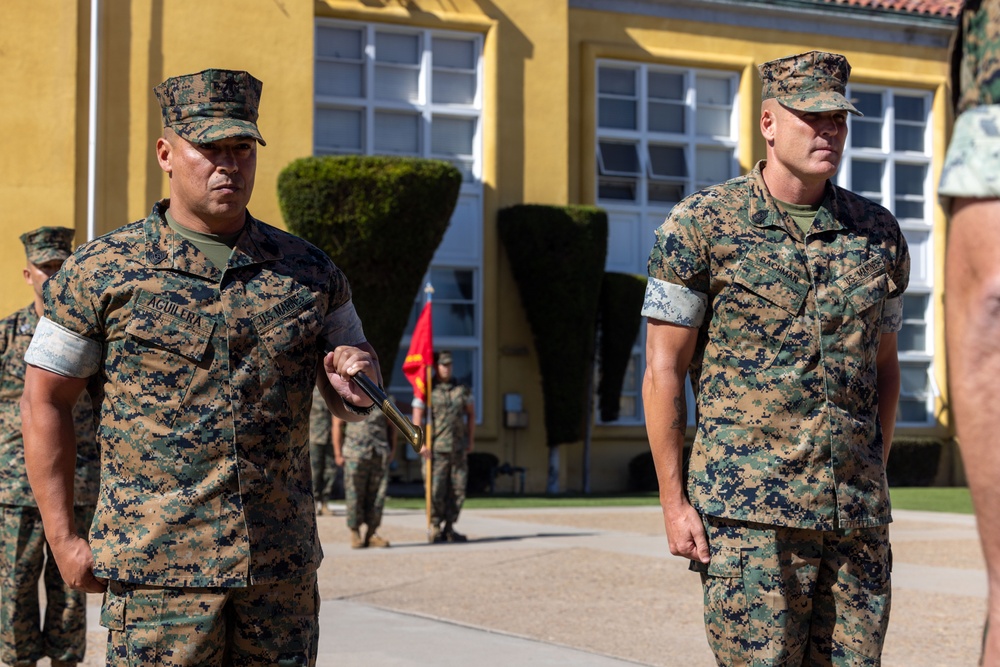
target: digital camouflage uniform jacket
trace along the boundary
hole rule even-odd
[[[100,344],[103,356],[97,374],[98,439],[103,455],[103,483],[90,539],[97,577],[163,586],[228,587],[265,583],[304,575],[318,568],[322,555],[316,529],[308,452],[309,407],[321,353],[335,345],[363,342],[363,331],[336,329],[334,311],[351,300],[348,281],[323,252],[299,238],[253,219],[249,214],[224,274],[193,245],[169,229],[162,214],[170,201],[158,202],[147,219],[130,224],[80,247],[45,285],[46,317],[61,327]]]
[[[20,402],[23,393],[25,369],[24,354],[32,338],[38,319],[33,303],[0,321],[0,425],[0,505],[37,506],[28,481],[24,461],[24,448],[21,429]],[[77,460],[74,484],[74,504],[80,506],[93,506],[97,499],[100,480],[99,450],[96,443],[92,405],[89,393],[83,392],[73,412],[77,442]]]
[[[452,382],[436,382],[432,388],[431,403],[433,452],[455,452],[464,451],[468,446],[468,433],[466,419],[468,406],[473,400],[470,389],[464,385]]]
[[[825,530],[879,525],[891,521],[876,390],[876,356],[882,332],[898,331],[901,322],[900,297],[908,283],[909,259],[906,243],[894,218],[886,209],[830,183],[807,238],[771,198],[762,178],[763,161],[749,174],[697,193],[678,204],[658,231],[648,264],[650,278],[643,315],[700,329],[690,372],[696,398],[697,427],[687,484],[690,501],[703,514],[774,525]]]
[[[370,413],[361,422],[346,422],[345,427],[342,454],[345,459],[360,460],[370,459],[379,456],[386,460],[390,454],[389,433],[390,425],[385,415],[378,409]]]

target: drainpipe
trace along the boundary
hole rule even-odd
[[[91,0],[90,25],[89,93],[87,192],[87,241],[92,240],[96,235],[96,202],[97,138],[99,75],[100,30],[99,32],[100,0]]]

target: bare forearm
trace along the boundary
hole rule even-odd
[[[41,514],[46,534],[50,541],[76,534],[73,507],[73,485],[76,461],[76,446],[72,410],[58,407],[50,403],[22,400],[22,427],[25,450],[25,461],[29,482]]]
[[[684,394],[683,375],[679,378],[674,374],[659,373],[647,368],[643,389],[643,398],[645,406],[647,433],[659,485],[660,500],[664,508],[686,503],[682,463],[687,411]]]

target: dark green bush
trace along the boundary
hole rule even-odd
[[[619,418],[621,392],[625,375],[642,319],[640,314],[648,278],[641,275],[618,273],[605,273],[602,284],[599,311],[600,333],[600,379],[598,384],[599,406],[602,421],[609,422]]]
[[[456,203],[461,183],[460,171],[448,162],[406,157],[348,156],[305,157],[289,164],[278,177],[278,195],[287,228],[325,251],[347,276],[351,284],[354,304],[363,322],[367,338],[378,353],[384,373],[390,373],[422,279],[447,228]]]
[[[587,405],[588,379],[592,373],[596,318],[607,247],[608,224],[606,212],[594,207],[570,206],[518,205],[499,211],[498,227],[532,332],[541,370],[547,443],[550,447],[583,439]]]
[[[940,440],[932,438],[894,438],[886,470],[889,485],[895,487],[915,487],[932,485],[937,475],[944,445]]]
[[[651,452],[645,452],[632,458],[628,465],[628,490],[638,492],[659,492],[658,482]],[[682,473],[686,481],[689,464],[691,449],[690,445],[685,445],[682,454]]]

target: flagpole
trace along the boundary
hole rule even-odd
[[[425,497],[427,532],[427,539],[429,543],[433,541],[432,508],[433,438],[432,415],[432,377],[434,370],[433,349],[432,358],[426,368],[426,390],[425,441],[429,454],[426,460],[425,469]],[[434,290],[429,280],[424,289],[427,304],[431,304]],[[433,321],[433,312],[431,307],[430,316],[431,324]]]

